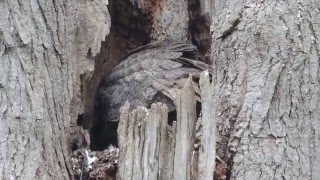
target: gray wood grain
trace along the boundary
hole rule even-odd
[[[203,179],[213,178],[215,157],[215,121],[211,118],[215,118],[215,111],[210,111],[213,107],[213,98],[208,98],[213,96],[213,87],[209,80],[209,74],[206,72],[201,75],[200,84],[202,98],[206,98],[202,101],[203,109],[203,133],[205,137],[201,138],[202,143],[206,143],[202,148],[201,157],[199,161],[195,161],[195,153],[194,149],[196,117],[196,98],[192,81],[192,76],[190,75],[185,85],[175,101],[177,109],[177,121],[174,121],[172,126],[168,126],[168,109],[165,104],[161,103],[152,104],[150,110],[143,107],[138,107],[130,111],[130,106],[128,102],[120,109],[120,118],[118,130],[118,136],[120,152],[118,179],[158,179],[169,180],[174,179],[178,180],[183,179],[193,179],[190,177],[199,177]],[[191,168],[193,166],[198,167],[201,171]]]

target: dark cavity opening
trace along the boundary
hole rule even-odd
[[[170,111],[168,114],[168,125],[171,126],[173,125],[173,122],[177,121],[177,111]],[[201,103],[197,101],[196,106],[196,115],[197,119],[201,116],[202,106],[201,106],[202,104]]]
[[[172,111],[168,113],[168,125],[172,126],[174,121],[177,121],[177,112],[176,111]]]
[[[204,61],[209,64],[212,64],[209,57],[209,52],[211,45],[210,24],[209,17],[207,17],[201,13],[201,4],[200,0],[189,0],[188,2],[189,16],[189,31],[191,35],[191,39],[192,43],[198,47],[200,53],[206,57]]]
[[[102,43],[101,52],[95,59],[96,64],[95,67],[95,71],[92,78],[87,86],[86,97],[86,107],[87,121],[90,122],[90,148],[93,150],[104,150],[110,145],[117,145],[117,139],[116,134],[118,122],[104,122],[96,118],[95,119],[94,105],[95,95],[103,78],[104,77],[111,72],[112,68],[117,65],[122,58],[131,50],[150,42],[150,36],[151,22],[150,18],[128,0],[112,0],[109,4],[109,10],[111,17],[111,27],[110,34],[106,37],[106,41]]]
[[[94,73],[90,81],[86,84],[84,89],[85,107],[85,114],[86,128],[90,128],[90,141],[92,150],[104,150],[110,145],[117,145],[117,139],[116,134],[118,122],[107,122],[94,118],[94,102],[99,84],[105,76],[109,74],[114,66],[118,64],[122,57],[124,57],[130,50],[146,44],[151,41],[150,35],[152,26],[152,13],[140,10],[137,4],[127,0],[112,0],[109,4],[109,10],[111,17],[111,29],[110,34],[106,37],[106,41],[102,43],[101,52],[95,59],[96,64]],[[193,58],[202,60],[209,64],[212,64],[207,56],[211,43],[209,28],[209,24],[204,16],[201,15],[200,0],[189,0],[189,14],[190,18],[189,27],[192,43],[198,46],[200,52],[199,57],[193,57]],[[176,112],[170,112],[168,115],[168,124],[171,125],[176,119]],[[197,106],[197,116],[200,117],[201,108],[201,104]],[[106,136],[104,131],[108,131]]]

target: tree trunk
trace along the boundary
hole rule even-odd
[[[217,140],[217,155],[229,163],[229,179],[317,179],[320,175],[319,120],[320,104],[319,64],[320,12],[320,2],[316,0],[297,1],[199,0],[201,14],[207,19],[212,18],[211,33],[212,38],[211,55],[214,71],[215,93],[214,104],[216,113],[205,118],[216,117],[218,134]],[[68,160],[71,141],[70,135],[79,132],[76,122],[78,114],[84,113],[83,101],[92,101],[84,97],[81,89],[83,82],[89,79],[94,68],[94,57],[99,53],[101,43],[109,33],[110,19],[106,0],[86,1],[64,0],[40,1],[0,1],[0,173],[0,179],[69,179],[73,177]],[[130,0],[151,15],[152,27],[146,31],[152,39],[170,38],[180,40],[195,39],[186,36],[194,36],[189,20],[197,26],[197,21],[188,17],[186,3],[193,1],[176,1],[170,0],[158,1],[154,4],[139,0]],[[202,41],[208,36],[199,27],[195,40]],[[210,169],[211,165],[207,165],[200,159],[207,159],[200,154],[199,172],[204,168]],[[210,155],[210,143],[203,150]],[[178,4],[180,9],[174,8]]]
[[[217,82],[216,86],[217,98],[218,126],[222,141],[222,146],[218,150],[218,154],[223,154],[230,147],[229,154],[231,169],[231,179],[318,179],[320,174],[319,119],[320,106],[319,61],[319,49],[320,27],[318,22],[320,18],[319,1],[228,1],[215,7],[211,29],[212,33],[212,53],[213,65],[215,69]]]
[[[76,126],[77,115],[82,112],[80,90],[80,75],[93,70],[94,64],[93,58],[100,50],[101,42],[109,32],[110,20],[106,1],[101,0],[95,1],[66,1],[62,0],[46,1],[30,1],[19,0],[15,1],[0,1],[0,8],[0,138],[0,179],[68,179],[73,176],[69,164],[69,140],[70,131],[76,131],[72,127]]]

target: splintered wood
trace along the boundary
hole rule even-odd
[[[172,127],[168,123],[168,109],[166,105],[162,103],[152,104],[151,108],[139,107],[133,110],[130,109],[130,104],[126,103],[121,109],[120,119],[118,129],[118,137],[120,153],[119,160],[118,179],[125,180],[129,179],[138,180],[154,180],[158,179],[169,180],[173,179],[178,180],[201,179],[213,179],[215,163],[215,143],[216,135],[215,111],[213,99],[214,95],[213,85],[210,82],[208,72],[203,72],[200,78],[200,82],[202,105],[202,113],[201,145],[199,151],[195,152],[194,146],[196,137],[196,124],[197,120],[196,113],[196,99],[191,75],[182,91],[175,101],[177,112],[177,121],[173,122]],[[195,157],[196,153],[200,156]]]

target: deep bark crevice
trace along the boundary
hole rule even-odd
[[[188,0],[189,20],[189,33],[191,37],[192,44],[196,45],[198,48],[200,53],[206,57],[205,61],[209,64],[213,64],[212,63],[209,57],[209,53],[211,45],[210,24],[211,24],[204,14],[202,14],[200,0]]]
[[[222,40],[226,39],[226,38],[232,34],[236,29],[237,25],[240,23],[241,17],[238,18],[232,22],[231,26],[226,30],[224,31],[221,37]]]

